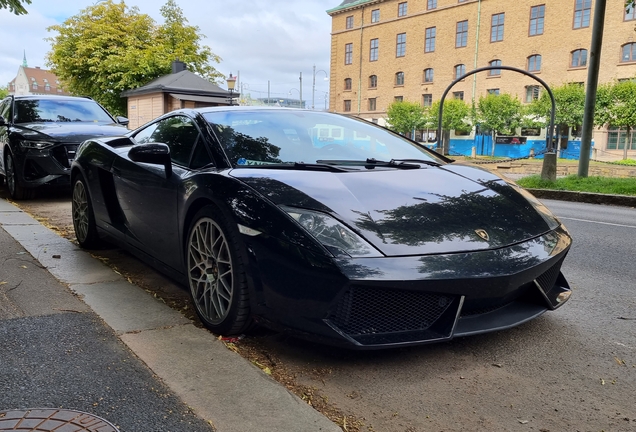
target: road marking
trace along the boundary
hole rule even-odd
[[[602,222],[589,220],[574,218],[572,218],[557,216],[560,219],[567,220],[571,220],[575,221],[592,223],[605,225],[616,226],[618,227],[635,228],[636,230],[636,226],[630,225],[619,224]]]

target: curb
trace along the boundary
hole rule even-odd
[[[610,205],[632,207],[636,207],[636,196],[606,194],[602,194],[585,192],[578,192],[557,190],[528,188],[526,190],[538,198],[585,203]]]

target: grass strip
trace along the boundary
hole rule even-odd
[[[585,192],[606,194],[627,195],[636,196],[636,178],[623,178],[601,177],[598,176],[581,178],[576,175],[571,175],[566,177],[560,178],[553,182],[541,179],[540,175],[527,176],[516,181],[521,187],[533,189],[546,189]]]

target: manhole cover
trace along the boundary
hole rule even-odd
[[[80,432],[84,431],[95,432],[118,432],[117,428],[107,421],[92,414],[73,410],[57,409],[40,408],[35,409],[0,411],[0,432],[4,431],[69,432]]]

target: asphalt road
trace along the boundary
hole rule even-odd
[[[274,332],[258,332],[241,342],[275,360],[276,368],[284,368],[298,383],[315,390],[314,398],[320,397],[343,412],[354,416],[364,423],[358,430],[379,431],[588,431],[635,431],[636,427],[636,277],[634,242],[636,238],[636,209],[543,200],[564,221],[576,241],[562,269],[574,290],[572,298],[564,307],[514,329],[493,334],[457,339],[447,343],[380,352],[348,352],[301,341]],[[60,216],[66,203],[52,204],[43,200],[41,205],[29,203],[29,211],[35,215],[42,211],[52,224],[69,225]],[[142,272],[150,272],[132,258],[125,258]]]

